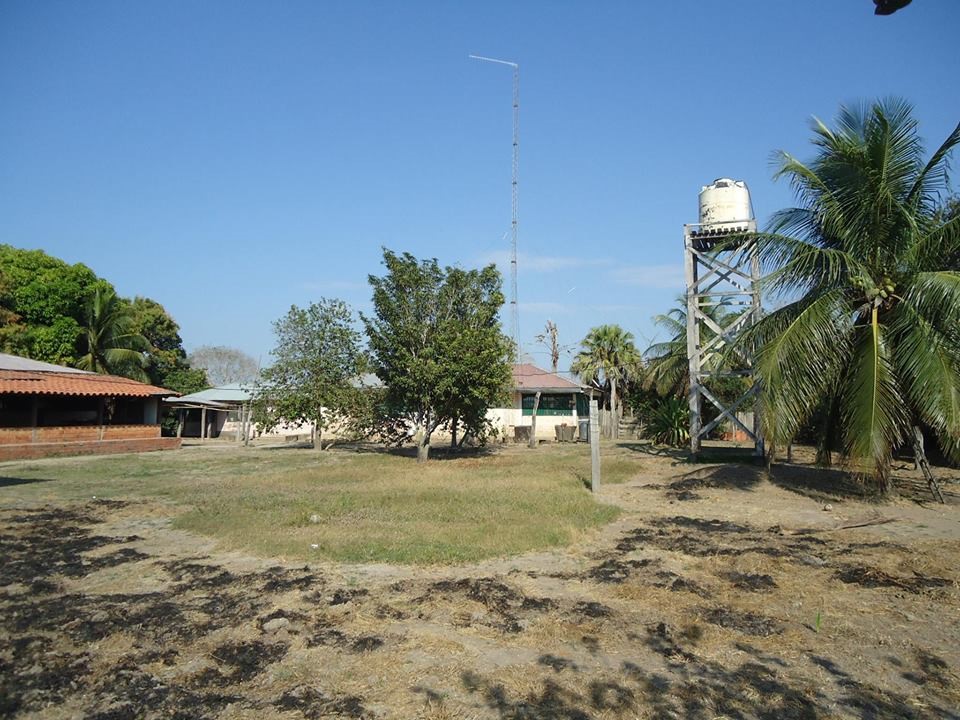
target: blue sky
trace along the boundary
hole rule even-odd
[[[792,200],[788,186],[771,182],[770,154],[778,148],[809,158],[810,116],[831,120],[841,104],[895,94],[912,101],[929,147],[939,144],[960,119],[959,1],[920,0],[890,17],[875,17],[870,0],[557,2],[44,2],[0,0],[0,241],[87,264],[126,295],[145,295],[162,303],[179,323],[187,349],[208,343],[235,346],[269,363],[274,318],[322,296],[343,298],[358,310],[370,311],[367,275],[380,273],[381,246],[468,267],[509,258],[511,70],[467,59],[469,52],[510,59],[521,64],[520,331],[525,350],[543,365],[549,360],[533,339],[550,317],[558,324],[562,344],[574,344],[598,323],[620,323],[644,346],[655,334],[650,317],[666,310],[682,288],[682,224],[696,221],[698,188],[723,175],[748,181],[760,222]]]

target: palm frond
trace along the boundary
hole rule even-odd
[[[852,468],[860,474],[871,476],[881,484],[885,483],[889,470],[893,447],[901,441],[909,424],[909,416],[904,407],[904,398],[899,389],[888,346],[886,328],[879,322],[877,308],[873,309],[869,323],[856,328],[851,367],[847,371],[847,381],[841,394],[841,410],[843,419],[845,455]]]
[[[761,385],[762,422],[765,436],[776,446],[782,446],[792,440],[801,424],[807,420],[838,377],[850,353],[849,341],[852,329],[842,292],[835,290],[789,304],[762,319],[744,334],[745,342],[757,346],[755,373]]]
[[[799,292],[843,286],[849,287],[853,280],[864,282],[872,281],[870,269],[850,253],[837,249],[819,246],[783,234],[763,232],[749,235],[749,243],[739,251],[744,254],[755,253],[765,274],[760,287],[773,296],[791,295]]]
[[[908,204],[914,205],[926,195],[939,192],[946,189],[948,180],[948,169],[947,160],[951,151],[960,143],[960,122],[934,153],[918,174],[915,181],[908,194],[907,199]]]
[[[923,422],[934,431],[949,454],[958,449],[955,441],[960,438],[960,348],[941,333],[911,306],[903,304],[898,308],[897,319],[891,326],[891,333],[898,335],[895,350],[894,360],[911,407]],[[951,460],[960,461],[960,457],[954,455]]]

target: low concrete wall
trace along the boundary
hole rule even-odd
[[[528,415],[524,416],[519,408],[494,408],[487,411],[487,419],[493,422],[500,432],[508,441],[512,441],[514,437],[514,426],[521,426],[530,427],[532,423],[532,416]],[[537,438],[544,440],[555,439],[555,426],[563,424],[577,426],[579,419],[575,412],[563,415],[537,415]]]
[[[161,438],[160,425],[118,425],[114,426],[61,426],[32,428],[0,428],[0,461],[62,456],[142,452],[180,448],[180,438]]]

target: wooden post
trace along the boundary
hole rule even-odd
[[[596,400],[590,400],[590,434],[591,456],[591,490],[595,493],[599,491],[601,478],[600,471],[600,456],[599,447],[598,404]]]
[[[101,397],[97,397],[97,413],[98,435],[98,439],[102,442],[104,435],[104,399]]]
[[[929,463],[925,454],[923,433],[919,427],[915,425],[912,429],[912,440],[915,456],[915,461],[922,471],[924,476],[933,495],[941,504],[945,503],[940,487],[932,473]]]
[[[244,427],[244,447],[249,446],[252,427],[252,409],[249,403],[245,404],[246,412]]]
[[[178,420],[176,437],[181,439],[183,429],[185,422],[185,417],[187,410],[184,408],[179,408],[178,411]]]
[[[31,417],[31,442],[36,444],[38,437],[37,425],[38,423],[38,399],[36,395],[31,397],[30,419]]]
[[[536,429],[537,421],[537,414],[542,391],[537,391],[535,397],[532,413],[532,421],[531,430],[528,447],[533,448],[537,447]]]
[[[206,407],[202,407],[201,412],[201,441],[205,441],[207,436],[207,411]]]
[[[241,404],[237,409],[237,420],[236,441],[239,446],[242,441],[243,420],[244,410],[244,406]]]

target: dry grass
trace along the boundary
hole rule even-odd
[[[306,449],[192,448],[174,452],[82,460],[5,465],[6,483],[22,482],[16,493],[19,500],[53,502],[92,497],[150,500],[171,503],[177,527],[217,538],[224,546],[292,560],[326,559],[355,562],[386,562],[421,564],[467,562],[574,543],[585,531],[614,519],[618,509],[595,502],[583,484],[589,476],[589,447],[569,444],[507,450],[439,459],[420,466],[409,457],[363,448],[347,448],[321,453]],[[623,481],[629,474],[629,464],[611,448],[604,470],[608,482]]]

